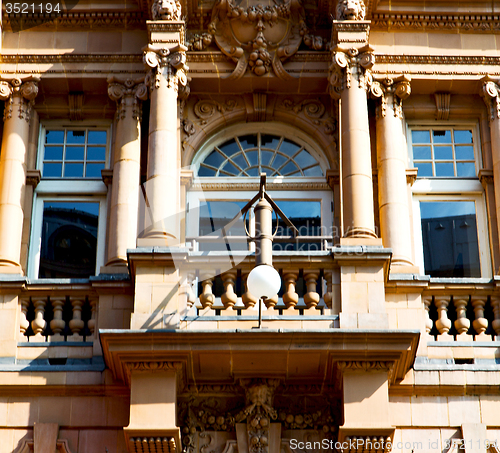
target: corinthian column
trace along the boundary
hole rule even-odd
[[[499,81],[495,81],[488,76],[482,79],[483,84],[481,94],[488,108],[488,113],[491,136],[491,148],[493,167],[493,177],[495,197],[496,212],[497,222],[500,218],[500,88]],[[500,240],[500,229],[497,232]],[[497,275],[500,271],[500,270],[496,269]]]
[[[147,181],[145,185],[146,221],[142,237],[146,238],[148,244],[170,246],[180,242],[180,152],[178,128],[178,94],[186,90],[187,84],[186,48],[180,41],[180,30],[184,27],[183,22],[171,22],[171,28],[162,33],[158,29],[162,24],[154,28],[155,42],[161,44],[149,45],[146,49],[143,62],[152,69],[148,75],[151,103],[149,131],[149,142],[147,172]],[[176,38],[179,42],[173,46],[171,42]],[[173,35],[174,39],[167,39],[166,35]],[[172,32],[172,28],[178,31]]]
[[[379,194],[380,226],[383,246],[393,248],[392,265],[412,266],[411,253],[411,238],[406,176],[407,156],[402,121],[402,100],[407,98],[411,94],[410,79],[404,76],[393,80],[389,78],[379,81],[374,81],[371,86],[371,95],[380,101],[377,110],[377,155]]]
[[[15,273],[21,272],[20,261],[23,220],[23,211],[26,176],[26,157],[29,139],[30,115],[34,100],[38,92],[38,79],[31,78],[23,80],[17,79],[0,81],[0,99],[6,101],[4,115],[4,125],[0,158],[0,273],[10,272]]]
[[[374,223],[373,188],[370,139],[369,130],[367,100],[367,91],[370,86],[372,78],[370,70],[375,61],[371,48],[367,46],[358,49],[353,47],[347,50],[337,47],[333,53],[330,78],[330,92],[333,97],[340,99],[341,119],[341,140],[343,216],[344,237],[371,238],[376,238]]]
[[[126,266],[127,262],[126,249],[136,247],[138,214],[138,208],[140,177],[140,129],[141,111],[140,100],[147,100],[148,90],[142,80],[127,80],[123,83],[111,77],[108,81],[108,96],[118,104],[116,119],[117,124],[114,151],[113,178],[111,196],[108,248],[108,258],[106,266]]]

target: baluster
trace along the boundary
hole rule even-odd
[[[64,341],[64,337],[61,333],[65,327],[65,322],[63,319],[63,308],[66,298],[64,297],[52,297],[51,295],[50,300],[52,304],[54,316],[50,323],[50,327],[53,333],[54,334],[50,337],[50,341]]]
[[[189,272],[187,276],[186,286],[187,306],[189,311],[194,305],[196,301],[196,297],[193,290],[193,283],[195,279],[195,275],[194,272]]]
[[[225,291],[221,296],[221,300],[223,304],[225,309],[233,308],[237,301],[237,296],[234,290],[235,288],[235,284],[237,273],[235,270],[231,270],[222,274],[222,278]]]
[[[450,298],[447,296],[435,296],[435,302],[438,313],[438,319],[436,322],[436,327],[439,332],[438,341],[447,341],[454,340],[452,336],[448,334],[451,327],[451,321],[447,315],[447,310]]]
[[[29,306],[30,301],[29,297],[22,297],[20,300],[20,308],[21,312],[20,317],[20,334],[19,341],[27,341],[28,339],[26,332],[30,325],[29,321],[27,319],[27,314]]]
[[[67,337],[67,341],[81,341],[80,333],[84,327],[84,322],[81,318],[81,314],[84,298],[80,297],[71,297],[70,299],[72,307],[73,313],[72,318],[69,323],[69,326],[72,332],[72,335]]]
[[[462,341],[471,341],[472,337],[466,334],[470,327],[470,321],[467,317],[466,313],[467,305],[469,300],[469,296],[454,296],[453,300],[456,310],[457,318],[454,324],[457,331],[457,340]]]
[[[86,340],[94,341],[95,337],[95,332],[97,320],[97,308],[98,298],[94,297],[92,297],[88,299],[90,304],[91,310],[91,318],[88,322],[88,326],[90,333],[89,338],[88,336]]]
[[[296,291],[296,282],[299,274],[298,270],[289,270],[284,272],[284,280],[286,292],[283,295],[282,299],[286,309],[294,309],[298,302],[299,297]]]
[[[42,336],[42,332],[45,330],[47,322],[44,320],[44,316],[46,301],[46,297],[39,297],[32,300],[35,308],[35,318],[31,324],[34,334],[33,341],[45,341],[45,337]]]
[[[203,290],[201,295],[199,297],[200,302],[203,308],[211,308],[215,301],[215,297],[212,292],[212,288],[214,279],[214,275],[206,273],[202,277],[202,286]]]
[[[258,301],[259,300],[248,291],[247,283],[247,279],[250,272],[251,271],[242,271],[242,278],[246,292],[242,295],[242,301],[245,306],[246,309],[254,307],[255,305]]]
[[[491,302],[493,309],[494,315],[494,319],[492,323],[492,326],[495,331],[496,335],[495,341],[496,339],[496,341],[500,340],[500,297],[494,296],[491,297]]]
[[[430,307],[432,300],[432,296],[423,296],[422,300],[423,300],[425,315],[425,328],[426,332],[429,337],[428,340],[434,340],[434,336],[431,335],[431,331],[433,326],[433,322],[431,318],[430,317]]]
[[[268,298],[264,299],[264,303],[267,309],[269,310],[274,309],[274,308],[278,302],[278,295],[276,295],[271,298]]]
[[[320,296],[316,291],[317,285],[317,281],[319,277],[319,270],[304,270],[304,279],[306,282],[307,293],[304,296],[304,302],[308,309],[315,308],[319,302]]]
[[[328,271],[325,271],[324,277],[326,281],[326,291],[323,297],[323,299],[327,308],[332,309],[333,293],[333,276],[332,272],[327,270]]]
[[[488,327],[488,320],[484,316],[484,308],[487,300],[487,296],[472,296],[472,303],[474,310],[476,319],[473,322],[473,327],[477,334],[475,338],[476,341],[486,341],[491,340],[491,337],[486,335],[485,333]]]

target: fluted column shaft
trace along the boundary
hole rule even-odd
[[[37,80],[31,78],[25,81],[18,79],[0,82],[0,99],[6,101],[4,115],[4,125],[2,143],[0,155],[0,265],[12,268],[14,272],[20,271],[20,260],[22,236],[24,198],[26,178],[26,158],[29,139],[30,115],[33,102],[38,92]]]
[[[371,154],[367,100],[367,91],[371,82],[371,75],[369,69],[374,65],[374,56],[369,48],[358,50],[353,48],[348,51],[336,50],[333,55],[332,70],[330,77],[330,93],[335,97],[340,98],[341,106],[341,134],[342,184],[344,237],[376,238],[374,222],[373,188]]]
[[[108,80],[108,94],[118,105],[116,122],[117,126],[114,148],[113,178],[111,196],[107,266],[127,265],[126,249],[136,247],[137,229],[139,202],[141,135],[140,125],[141,117],[140,100],[146,100],[148,94],[146,85],[140,81],[128,80],[122,83],[112,78]]]
[[[384,246],[393,250],[392,265],[413,265],[411,255],[411,242],[410,221],[407,192],[406,170],[407,166],[407,152],[403,133],[401,101],[409,96],[411,91],[409,78],[403,77],[395,80],[388,78],[381,82],[377,81],[373,82],[371,88],[372,96],[381,100],[377,108],[376,135],[379,196],[380,231]]]
[[[180,152],[178,140],[178,109],[177,104],[179,88],[187,85],[185,47],[180,45],[171,50],[150,48],[145,55],[145,63],[154,69],[150,74],[151,104],[149,130],[149,141],[147,173],[147,182],[145,187],[146,205],[146,227],[144,233],[144,237],[160,241],[160,245],[176,245],[180,240]]]
[[[499,81],[494,81],[488,77],[482,78],[483,86],[482,95],[488,108],[489,119],[491,138],[491,148],[493,167],[493,175],[497,223],[500,219],[500,86]],[[497,232],[500,240],[500,228]],[[497,268],[496,273],[498,274],[499,270]]]

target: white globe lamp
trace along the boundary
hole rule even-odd
[[[247,286],[250,293],[256,297],[269,299],[275,296],[281,288],[281,279],[279,274],[275,268],[269,265],[264,264],[256,266],[249,274],[247,281]]]

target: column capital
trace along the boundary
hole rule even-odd
[[[500,88],[499,81],[495,80],[488,76],[481,79],[482,85],[481,96],[482,96],[488,108],[489,120],[492,121],[496,119],[500,119]]]
[[[151,90],[158,89],[161,84],[161,76],[165,78],[168,88],[172,88],[179,92],[185,92],[188,85],[187,71],[189,69],[186,63],[186,55],[187,47],[182,44],[177,44],[174,48],[160,47],[149,44],[144,50],[144,55],[143,60],[145,65],[153,70],[147,74],[146,82]]]
[[[352,85],[352,81],[356,81],[360,89],[368,90],[372,82],[372,75],[370,70],[375,63],[374,49],[367,45],[359,49],[353,47],[346,49],[339,46],[332,52],[332,62],[329,69],[330,73],[329,78],[329,90],[332,97],[338,99],[345,88],[349,89]]]
[[[19,78],[13,78],[7,79],[3,77],[0,81],[0,100],[7,101],[5,106],[4,115],[4,122],[12,117],[14,109],[14,98],[19,98],[19,102],[18,115],[19,119],[24,119],[29,123],[30,119],[31,109],[38,92],[38,82],[41,80],[37,77],[31,76],[23,79]]]
[[[370,89],[371,98],[380,99],[380,105],[377,111],[377,118],[382,117],[386,117],[387,111],[387,102],[389,98],[392,98],[392,105],[394,117],[402,119],[402,100],[408,98],[411,93],[411,77],[403,75],[396,78],[386,77],[382,79],[373,80]]]
[[[120,80],[113,77],[107,78],[108,86],[108,94],[110,98],[118,104],[117,116],[118,120],[126,118],[127,101],[126,103],[127,98],[132,98],[133,100],[130,105],[132,108],[132,117],[137,120],[140,120],[141,112],[139,101],[147,100],[148,96],[148,88],[144,82],[144,78]]]

